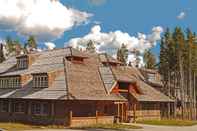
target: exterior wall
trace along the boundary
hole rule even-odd
[[[32,76],[29,74],[25,75],[22,75],[21,78],[21,83],[22,87],[25,87],[28,82],[28,81],[32,79]]]
[[[160,103],[156,103],[152,102],[150,103],[146,103],[140,102],[142,103],[137,103],[137,108],[135,114],[137,122],[139,120],[145,120],[149,119],[147,120],[155,119],[160,120],[161,118],[161,114]],[[128,114],[131,118],[132,121],[134,116],[134,112],[133,110],[129,110],[128,113]],[[133,108],[132,106],[131,109]]]
[[[110,124],[114,123],[114,118],[115,112],[114,103],[110,101],[74,101],[76,102],[72,102],[71,111],[73,111],[72,114],[70,123],[72,127],[82,126],[87,125],[98,124]],[[87,114],[87,112],[88,112],[90,113]],[[86,117],[85,115],[86,114]]]
[[[73,117],[72,120],[71,126],[73,127],[77,127],[86,125],[87,127],[87,125],[102,124],[110,124],[114,123],[114,116],[99,116],[97,117]]]
[[[56,71],[48,73],[48,83],[49,87],[52,85],[55,79],[60,73],[64,73],[64,70],[60,70]]]
[[[114,117],[112,112],[113,108],[113,102],[99,101],[101,102],[95,101],[67,101],[39,100],[32,100],[10,99],[4,100],[9,103],[9,108],[8,112],[1,112],[1,109],[0,112],[0,121],[9,122],[18,122],[36,124],[46,125],[51,124],[65,125],[68,126],[71,124],[71,126],[79,126],[91,124],[102,123],[113,123],[114,121]],[[35,103],[33,102],[42,103],[48,103],[48,107],[49,113],[48,115],[37,115],[33,114],[32,109],[32,103]],[[20,113],[18,113],[14,112],[14,108],[13,103],[17,103],[15,102],[24,102],[25,108],[24,107],[24,112]],[[73,111],[72,116],[70,113]],[[3,100],[1,99],[0,99],[1,102]],[[88,109],[91,108],[90,110]]]
[[[24,123],[41,124],[55,124],[68,125],[69,120],[68,118],[68,114],[66,111],[68,110],[63,110],[67,108],[65,105],[65,101],[53,101],[31,100],[6,100],[9,101],[10,108],[8,112],[1,112],[0,110],[0,121],[9,122],[20,122]],[[32,112],[31,107],[31,103],[33,102],[42,102],[46,103],[46,101],[49,105],[49,110],[50,114],[46,115],[34,115]],[[22,113],[17,113],[13,111],[13,105],[12,103],[17,101],[19,102],[21,101],[25,102],[25,111]],[[54,108],[52,110],[52,104]]]

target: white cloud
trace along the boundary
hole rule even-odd
[[[55,48],[56,46],[54,43],[50,42],[46,42],[44,43],[48,50],[51,50]]]
[[[98,25],[96,25],[92,27],[90,32],[86,35],[80,38],[74,38],[69,41],[65,43],[65,46],[69,45],[75,48],[80,48],[84,49],[85,48],[87,43],[91,40],[94,41],[97,51],[98,52],[106,52],[113,56],[117,56],[116,55],[118,48],[120,48],[123,43],[127,46],[128,50],[132,53],[129,54],[135,55],[135,60],[137,56],[132,52],[138,52],[141,54],[143,54],[145,50],[149,49],[156,45],[156,42],[162,38],[160,36],[163,31],[163,28],[159,26],[153,27],[152,29],[152,33],[147,35],[139,32],[137,36],[131,36],[127,33],[119,30],[112,32],[112,31],[107,33],[103,32],[101,32],[101,27]],[[131,61],[134,59],[134,56],[130,57],[129,57]],[[143,60],[140,57],[141,61]]]
[[[184,11],[180,12],[178,16],[177,15],[177,19],[180,19],[181,20],[185,18],[186,16],[186,12],[182,12]]]
[[[93,15],[91,14],[77,10],[72,8],[69,8],[64,5],[57,0],[0,0],[0,30],[12,30],[16,31],[20,34],[25,35],[32,35],[36,36],[38,40],[43,40],[45,41],[57,38],[61,36],[65,31],[69,30],[74,26],[87,22],[88,18]]]

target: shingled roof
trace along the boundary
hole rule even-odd
[[[64,70],[64,72],[60,73],[55,79],[52,84],[49,88],[38,89],[32,87],[32,79],[28,81],[27,85],[22,88],[18,89],[0,89],[0,98],[11,98],[34,99],[48,99],[71,100],[102,100],[123,101],[127,101],[124,97],[119,94],[112,94],[111,91],[115,83],[119,81],[124,82],[136,82],[142,90],[144,94],[132,94],[136,99],[140,101],[170,101],[169,98],[153,88],[144,83],[144,78],[138,69],[130,67],[125,67],[118,65],[117,66],[103,65],[103,62],[120,63],[115,59],[105,54],[100,55],[95,53],[81,52],[75,49],[69,47],[67,48],[57,49],[53,50],[40,52],[31,54],[32,55],[37,55],[37,57],[33,64],[27,69],[21,70],[13,70],[16,65],[16,58],[12,57],[5,61],[4,63],[0,64],[0,76],[3,77],[4,76],[21,75],[52,72],[60,70]],[[81,63],[73,62],[66,58],[71,56],[76,57],[80,57],[85,60]]]

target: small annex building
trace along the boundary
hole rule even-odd
[[[139,69],[131,67],[123,66],[120,62],[106,54],[102,54],[82,52],[70,47],[58,49],[21,55],[16,57],[11,57],[2,63],[0,65],[0,121],[27,122],[37,124],[61,124],[69,126],[77,126],[87,124],[122,122],[130,122],[142,119],[161,119],[162,107],[161,106],[174,101],[150,85],[146,83],[146,79]]]

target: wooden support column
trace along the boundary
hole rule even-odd
[[[12,106],[11,108],[12,104],[12,102],[9,98],[8,103],[8,112],[11,113],[12,113],[12,108],[11,110]]]
[[[124,104],[122,102],[121,107],[121,122],[125,121],[124,120]]]
[[[135,102],[134,105],[133,109],[134,111],[133,110],[134,115],[134,119],[133,122],[136,123],[136,108],[137,104]]]
[[[118,116],[118,122],[117,120],[118,124],[120,120],[120,112],[119,108],[120,110],[119,104],[118,102],[117,106],[118,104],[118,113],[117,118]]]
[[[54,116],[55,113],[54,112],[55,108],[54,110],[54,101],[52,99],[51,104],[51,116]]]
[[[27,109],[28,108],[27,114],[30,115],[31,115],[31,106],[32,102],[30,101],[28,101]]]
[[[98,122],[98,111],[96,109],[96,125]]]
[[[73,114],[71,110],[69,113],[70,122],[69,123],[71,127],[72,125],[72,118]]]

